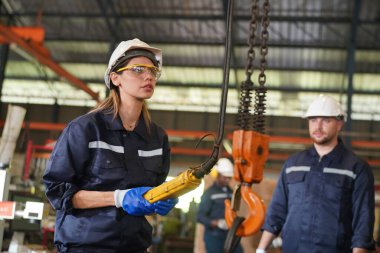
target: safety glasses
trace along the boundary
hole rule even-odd
[[[138,64],[133,64],[135,65],[127,66],[123,67],[116,70],[117,73],[126,70],[128,70],[135,74],[135,75],[140,76],[149,71],[150,74],[157,80],[158,80],[161,74],[161,72],[159,68],[152,65]]]

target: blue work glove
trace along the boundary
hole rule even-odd
[[[137,216],[141,216],[153,214],[155,210],[154,204],[150,204],[142,195],[153,187],[138,187],[126,190],[115,190],[114,194],[115,204],[116,207],[122,207],[124,211],[131,215]]]
[[[171,198],[171,199],[156,201],[158,202],[153,203],[154,207],[154,211],[162,216],[163,216],[167,215],[178,202],[178,198]]]

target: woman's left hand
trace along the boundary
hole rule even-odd
[[[163,216],[167,215],[174,207],[178,202],[178,198],[170,198],[172,199],[162,200],[158,201],[154,203],[154,208],[155,212]]]

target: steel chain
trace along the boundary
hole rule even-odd
[[[246,80],[250,80],[251,76],[254,70],[253,66],[254,67],[253,63],[255,59],[255,49],[254,51],[255,43],[255,36],[257,29],[257,18],[259,14],[259,9],[257,4],[257,0],[252,0],[251,13],[251,18],[249,32],[250,35],[248,39],[249,50],[248,51],[246,69]]]
[[[267,65],[266,57],[268,53],[268,47],[267,45],[269,37],[268,29],[269,25],[269,0],[265,0],[263,7],[262,27],[261,38],[261,46],[260,51],[261,55],[260,68],[260,72],[258,80],[260,85],[260,86],[264,86],[266,81],[266,77],[265,72]]]

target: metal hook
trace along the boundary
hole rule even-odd
[[[242,197],[248,208],[248,212],[249,214],[237,229],[236,231],[236,235],[242,237],[251,235],[259,231],[262,226],[264,222],[266,209],[262,199],[258,195],[253,192],[251,188],[251,184],[243,183],[240,188],[241,188],[240,192]],[[231,200],[225,200],[225,217],[228,227],[232,226],[234,220],[238,217],[235,210],[231,209]]]

